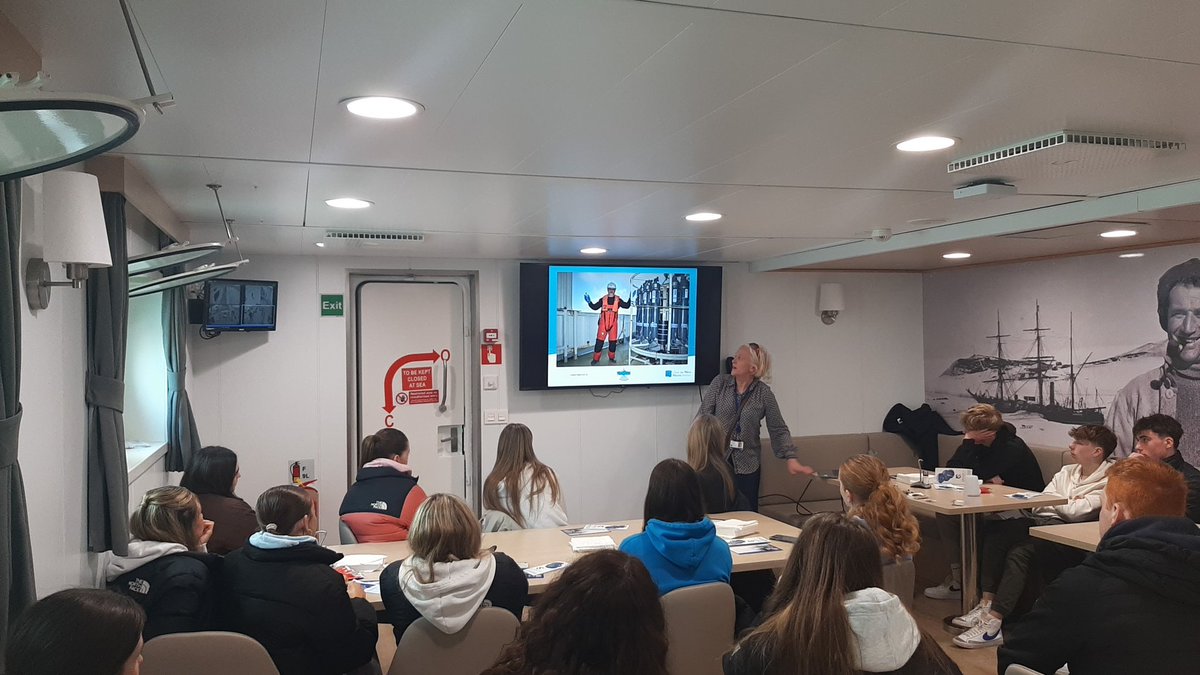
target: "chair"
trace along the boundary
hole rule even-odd
[[[435,673],[450,675],[476,675],[494,664],[504,647],[515,638],[520,623],[510,611],[495,607],[482,607],[461,631],[450,635],[443,633],[423,618],[416,621],[407,628],[396,648],[395,654],[387,675],[413,675]]]
[[[339,519],[339,535],[341,544],[356,544],[359,542],[347,523],[343,520]]]
[[[252,638],[239,633],[216,631],[169,634],[157,637],[145,643],[143,653],[142,675],[207,675],[211,673],[237,673],[241,675],[280,675],[265,648]]]
[[[915,587],[916,571],[914,561],[910,558],[899,562],[883,564],[883,589],[899,597],[908,610],[912,610]]]
[[[1013,663],[1008,666],[1005,671],[1005,675],[1043,675],[1038,671],[1036,671],[1022,665]]]
[[[671,675],[720,675],[722,671],[722,656],[732,647],[734,632],[734,597],[731,587],[724,583],[711,583],[680,588],[665,594],[661,599],[665,617],[668,642],[667,669]]]

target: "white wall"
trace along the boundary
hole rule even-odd
[[[480,327],[499,327],[506,354],[499,392],[480,392],[482,408],[508,408],[510,421],[526,422],[534,431],[537,454],[560,474],[572,520],[582,521],[635,517],[640,513],[648,470],[662,458],[683,456],[686,430],[699,403],[699,388],[629,389],[600,398],[611,391],[519,392],[517,386],[518,263],[509,261],[427,260],[310,256],[256,256],[239,276],[280,281],[278,331],[268,334],[228,334],[209,341],[191,337],[191,397],[203,443],[227,445],[238,452],[242,469],[241,496],[252,502],[265,487],[286,482],[289,458],[316,458],[323,527],[332,531],[347,479],[348,416],[347,319],[318,316],[320,293],[349,293],[348,271],[455,270],[478,274]],[[774,389],[794,435],[879,430],[886,409],[899,400],[913,405],[923,400],[921,279],[919,275],[808,273],[751,274],[739,265],[725,270],[723,347],[726,353],[749,339],[766,345],[775,355]],[[824,280],[844,283],[847,309],[833,326],[822,325],[816,313],[816,288]],[[484,426],[482,436],[482,462],[485,475],[493,463],[499,426]]]

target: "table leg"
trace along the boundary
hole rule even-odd
[[[977,528],[977,513],[960,515],[961,531],[962,610],[964,615],[975,607],[979,601],[978,579]]]

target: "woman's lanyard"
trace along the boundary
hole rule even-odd
[[[740,444],[742,429],[741,418],[741,411],[745,400],[748,396],[750,392],[749,387],[744,394],[738,392],[735,383],[735,416],[736,422],[734,430],[734,437],[739,443],[738,448]]]

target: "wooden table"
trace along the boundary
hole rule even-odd
[[[1094,521],[1031,527],[1030,532],[1031,536],[1091,552],[1096,551],[1101,537],[1098,522]]]
[[[960,544],[960,560],[962,572],[962,610],[964,614],[974,608],[979,599],[978,583],[977,530],[978,514],[984,514],[1066,504],[1067,499],[1038,493],[1028,499],[1015,499],[1008,496],[1015,493],[1030,491],[1003,485],[985,484],[983,488],[988,489],[990,494],[983,494],[978,497],[965,497],[963,491],[958,490],[929,488],[925,489],[915,488],[908,484],[893,480],[893,484],[906,495],[909,506],[914,512],[958,517],[961,529]],[[890,475],[894,476],[901,473],[917,473],[918,469],[910,467],[888,468]],[[925,499],[910,498],[914,494],[925,495]],[[934,479],[931,475],[926,475],[926,483]]]
[[[572,527],[536,529],[483,534],[483,547],[496,546],[498,551],[505,553],[518,562],[534,567],[557,561],[571,562],[581,555],[571,552],[570,537],[560,530]],[[785,542],[772,541],[779,551],[743,555],[733,554],[733,572],[740,572],[783,568],[793,546]],[[373,554],[386,556],[386,564],[406,558],[412,554],[408,541],[329,546],[334,550],[347,554]],[[758,532],[746,536],[769,537],[776,534],[795,536],[800,532],[797,528],[754,512],[730,512],[711,516],[715,520],[734,519],[759,521]],[[608,534],[619,547],[622,540],[642,531],[642,519],[604,522],[606,524],[626,524],[628,529],[613,531]],[[558,571],[537,579],[529,579],[529,594],[541,593],[558,575]],[[378,594],[368,594],[367,598],[378,609],[382,609],[382,602]],[[379,571],[363,577],[370,581],[377,579]]]

